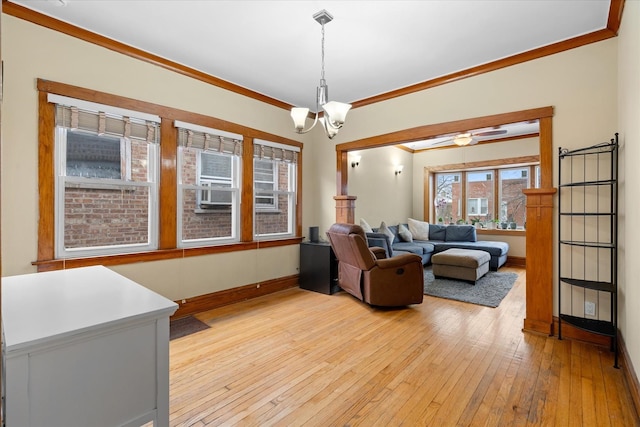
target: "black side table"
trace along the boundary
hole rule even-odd
[[[299,282],[300,288],[314,291],[326,294],[334,294],[340,290],[338,283],[338,263],[334,253],[329,243],[323,242],[314,243],[312,242],[302,242],[300,245],[300,261]]]

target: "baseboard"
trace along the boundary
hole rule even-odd
[[[171,318],[173,320],[190,315],[231,304],[239,302],[298,286],[299,275],[292,275],[257,283],[234,288],[182,300],[174,301],[180,306]]]
[[[590,332],[577,328],[570,324],[563,322],[562,325],[562,338],[580,341],[604,347],[611,347],[611,338],[606,336]],[[555,315],[553,318],[553,333],[556,337],[558,335],[559,319]]]
[[[621,369],[623,370],[624,377],[633,400],[637,415],[640,414],[640,384],[623,339],[619,333],[618,335],[618,340]]]
[[[508,256],[505,264],[506,266],[519,267],[526,267],[526,257],[520,257]]]

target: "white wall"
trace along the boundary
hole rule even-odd
[[[637,279],[640,275],[640,224],[638,220],[640,216],[640,169],[638,165],[640,154],[640,3],[627,1],[625,5],[624,13],[619,35],[619,53],[618,68],[619,84],[617,92],[619,107],[620,153],[620,178],[619,189],[620,193],[619,244],[619,327],[636,373],[640,366],[640,335],[638,327],[640,323],[640,287]]]

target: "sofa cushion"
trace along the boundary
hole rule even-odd
[[[430,224],[429,229],[429,240],[441,241],[445,241],[445,238],[447,226],[436,224]]]
[[[451,225],[446,227],[445,234],[445,242],[477,242],[476,228],[470,225]]]
[[[374,232],[372,228],[363,217],[360,220],[360,225],[366,233]]]
[[[427,222],[417,220],[412,218],[408,218],[408,228],[414,239],[419,240],[430,240],[429,234],[429,230],[430,224]]]
[[[398,227],[398,234],[400,238],[401,241],[408,242],[412,242],[413,240],[413,236],[409,229],[403,224],[399,224]]]
[[[394,244],[395,237],[395,233],[388,227],[384,221],[382,221],[380,226],[377,231],[378,233],[382,233],[388,236],[391,243],[392,244]]]
[[[434,252],[435,248],[433,244],[421,241],[414,241],[412,242],[398,242],[393,245],[394,252],[397,250],[411,252],[419,255],[428,254]]]

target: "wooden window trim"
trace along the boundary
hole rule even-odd
[[[40,271],[44,271],[93,265],[114,265],[265,248],[299,244],[302,239],[301,234],[302,144],[299,142],[208,116],[124,97],[56,82],[37,79],[39,124],[38,131],[39,144],[38,149],[39,216],[37,261],[32,262]],[[120,254],[72,259],[55,259],[55,186],[54,167],[55,145],[55,105],[47,101],[48,93],[61,95],[77,99],[155,114],[161,117],[159,200],[158,249],[153,251],[129,254]],[[243,135],[244,139],[242,181],[241,243],[193,248],[177,248],[177,130],[173,124],[175,120],[184,121]],[[298,176],[295,237],[268,241],[253,241],[253,141],[255,137],[301,148],[297,166]]]

